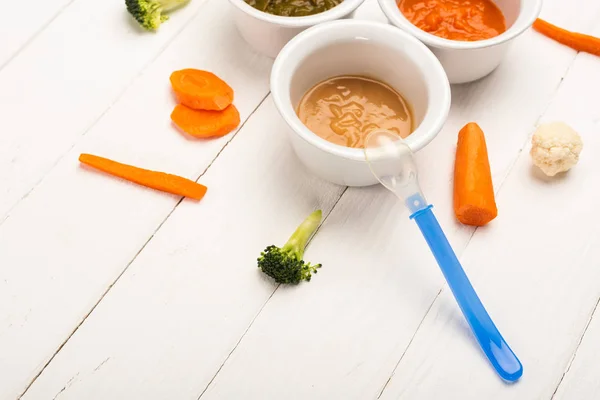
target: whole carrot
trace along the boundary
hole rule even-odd
[[[199,200],[205,195],[207,188],[200,184],[182,177],[166,173],[148,170],[121,163],[105,158],[89,154],[81,154],[79,158],[80,162],[107,173],[147,187],[166,192]]]
[[[477,226],[482,226],[488,223],[497,216],[497,210],[485,138],[482,129],[475,123],[468,123],[459,133],[455,162],[454,181],[454,210],[457,218],[462,224]]]
[[[533,24],[533,28],[544,35],[560,43],[570,47],[578,51],[586,52],[600,57],[600,38],[592,36],[565,30],[538,18]]]

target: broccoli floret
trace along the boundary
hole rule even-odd
[[[161,23],[169,19],[169,15],[164,14],[174,9],[183,6],[191,0],[125,0],[126,5],[129,12],[137,21],[141,26],[148,30],[157,30]]]
[[[296,230],[285,245],[280,248],[273,245],[269,246],[263,251],[258,259],[258,267],[266,274],[274,279],[277,283],[293,284],[297,284],[302,281],[310,281],[312,273],[317,273],[317,269],[321,267],[321,264],[312,265],[303,260],[304,252],[308,241],[317,229],[320,223],[322,216],[321,210],[317,210],[310,215]]]

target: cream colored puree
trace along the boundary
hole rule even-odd
[[[369,78],[358,76],[341,76],[328,79],[318,84],[307,92],[300,101],[297,111],[300,120],[313,132],[319,136],[333,143],[344,146],[363,149],[365,137],[374,129],[387,129],[395,132],[404,138],[412,133],[412,119],[409,107],[401,95],[389,86],[383,83]]]

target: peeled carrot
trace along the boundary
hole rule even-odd
[[[193,110],[183,105],[176,105],[171,115],[171,119],[180,129],[189,134],[196,137],[204,138],[222,136],[227,134],[235,129],[240,124],[240,116],[238,111],[234,105],[230,105],[222,111]]]
[[[205,195],[207,188],[200,184],[182,177],[170,174],[143,169],[133,166],[116,162],[105,158],[89,154],[81,154],[79,158],[80,162],[104,172],[124,179],[147,187],[166,192],[199,200]]]
[[[459,133],[455,162],[454,181],[454,209],[457,219],[462,223],[467,225],[480,226],[486,225],[497,216],[497,211],[485,138],[482,129],[475,123],[468,123]]]
[[[204,110],[223,110],[233,102],[234,96],[233,89],[225,82],[211,72],[193,69],[184,69],[172,73],[170,77],[171,84],[179,102],[184,105],[193,109]]]
[[[533,24],[533,28],[544,35],[560,43],[570,47],[578,51],[586,52],[600,57],[600,38],[579,33],[569,31],[558,27],[538,18]]]

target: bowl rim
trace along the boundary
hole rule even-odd
[[[231,4],[238,8],[241,11],[259,20],[283,27],[306,27],[315,25],[329,21],[340,19],[357,9],[365,0],[344,0],[336,6],[324,12],[312,15],[299,17],[293,17],[274,15],[256,9],[248,4],[243,0],[229,0]]]
[[[485,48],[495,46],[509,41],[520,35],[530,27],[538,17],[541,11],[543,0],[520,0],[521,5],[517,18],[510,28],[501,34],[495,37],[488,39],[476,41],[459,41],[442,38],[422,30],[410,22],[402,13],[398,7],[398,0],[378,0],[381,9],[389,21],[398,28],[405,30],[427,45],[435,48],[464,50]],[[528,8],[522,6],[523,2],[530,2],[534,5]],[[528,15],[523,15],[527,9]]]
[[[429,65],[427,73],[422,73],[428,93],[427,109],[421,123],[405,140],[413,152],[420,150],[433,140],[441,130],[447,119],[450,110],[451,96],[450,83],[442,65],[429,48],[413,36],[388,24],[363,20],[339,20],[314,26],[300,33],[284,46],[273,64],[270,81],[271,92],[275,104],[280,114],[293,132],[305,141],[323,151],[346,159],[365,162],[364,150],[360,148],[352,148],[332,143],[310,131],[299,119],[289,97],[289,88],[294,71],[305,57],[297,57],[303,50],[310,54],[317,50],[339,41],[339,38],[327,33],[345,30],[346,40],[376,40],[379,45],[383,41],[367,37],[379,33],[384,42],[392,48],[394,44],[407,46],[414,52],[409,56]],[[359,35],[356,29],[362,29]]]

